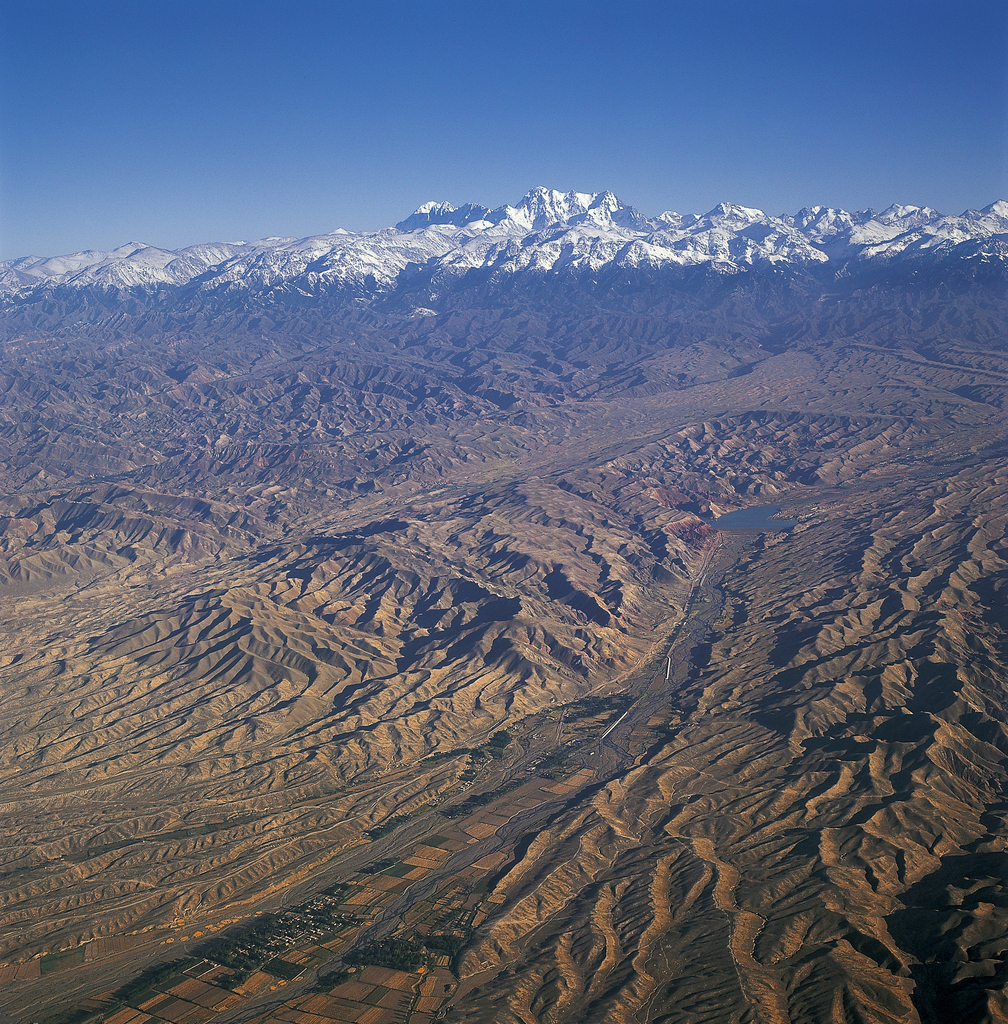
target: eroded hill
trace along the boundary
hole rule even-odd
[[[337,1008],[381,1006],[368,1020],[596,1020],[1006,1020],[1008,727],[1005,618],[1008,559],[1003,291],[972,280],[960,292],[899,284],[817,301],[757,279],[673,298],[490,294],[478,287],[452,308],[418,312],[364,304],[320,313],[291,306],[172,322],[159,312],[112,310],[73,325],[54,307],[10,320],[0,372],[1,803],[0,1006],[18,1020],[79,1006],[179,1020],[209,981],[172,981],[175,1003],[121,989],[146,964],[207,952],[207,940],[325,892],[334,909],[326,931],[292,930],[286,962],[250,988],[201,968],[222,994],[191,1019],[336,1019]],[[795,528],[750,533],[719,530],[714,515],[758,505],[782,505]],[[361,962],[360,983],[330,972]]]

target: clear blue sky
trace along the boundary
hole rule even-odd
[[[852,2],[812,0],[798,2],[530,3],[262,3],[213,0],[26,2],[0,0],[0,258],[110,248],[134,239],[172,248],[196,242],[377,228],[395,223],[426,199],[513,204],[533,185],[593,191],[609,188],[646,214],[706,211],[724,199],[780,214],[816,202],[851,209],[911,202],[954,214],[1008,196],[1008,4],[997,2]]]

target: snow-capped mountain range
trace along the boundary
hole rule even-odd
[[[793,216],[771,216],[757,209],[722,203],[704,215],[668,213],[649,219],[610,193],[561,192],[537,187],[515,205],[492,209],[474,204],[426,203],[394,227],[365,233],[334,232],[305,238],[269,238],[253,242],[207,243],[172,251],[132,242],[110,252],[91,251],[56,257],[25,257],[0,263],[0,296],[6,303],[30,301],[54,290],[89,289],[151,293],[186,286],[205,296],[248,293],[314,296],[333,289],[361,295],[390,292],[422,271],[431,285],[447,284],[479,269],[499,278],[521,273],[594,275],[604,268],[653,269],[708,264],[721,275],[753,268],[804,267],[843,274],[851,264],[885,263],[899,257],[946,253],[965,242],[1008,242],[1008,202],[998,201],[983,209],[949,217],[926,207],[894,205],[880,213],[870,210],[854,213],[818,206],[803,209]]]

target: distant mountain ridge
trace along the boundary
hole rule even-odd
[[[921,267],[956,258],[1008,264],[1008,202],[998,200],[982,210],[947,216],[926,207],[893,205],[879,214],[872,209],[854,213],[822,206],[806,207],[793,216],[771,216],[760,210],[723,202],[704,215],[668,212],[648,219],[610,192],[584,193],[535,188],[516,205],[493,209],[470,203],[458,208],[446,202],[427,202],[392,228],[359,234],[341,230],[305,238],[270,238],[254,241],[203,243],[172,251],[134,241],[109,252],[90,251],[55,257],[28,256],[0,263],[0,301],[5,307],[29,305],[54,294],[127,292],[171,305],[173,293],[184,290],[186,306],[216,296],[309,299],[325,294],[355,298],[389,294],[422,281],[433,294],[455,287],[474,271],[497,281],[527,275],[577,280],[592,279],[602,272],[638,274],[705,266],[721,277],[751,270],[810,272],[836,279],[856,270],[915,259]]]

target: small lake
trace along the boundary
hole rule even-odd
[[[789,530],[797,524],[797,520],[774,518],[780,510],[780,506],[757,506],[733,511],[708,522],[717,529],[749,531],[775,531]]]

